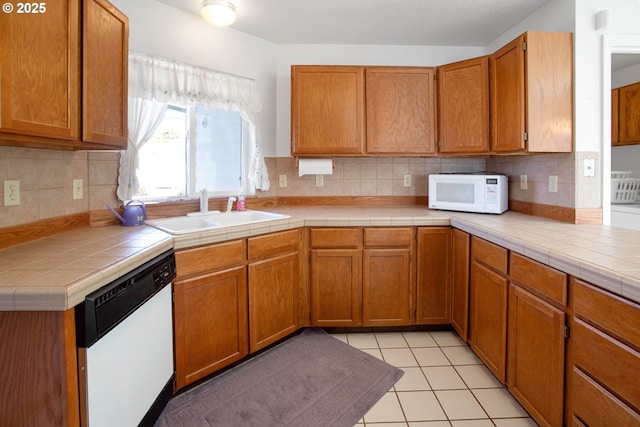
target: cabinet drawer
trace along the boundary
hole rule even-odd
[[[312,248],[356,248],[360,247],[362,237],[362,230],[358,228],[315,228],[310,230],[310,244]]]
[[[573,289],[574,315],[587,319],[589,323],[593,324],[640,350],[640,305],[601,290],[575,279]]]
[[[364,245],[367,247],[407,247],[411,245],[412,229],[410,228],[366,228],[364,231]]]
[[[492,243],[474,236],[472,239],[472,258],[477,261],[482,263],[504,274],[507,274],[507,268],[508,250],[504,248]]]
[[[510,265],[509,269],[510,275],[513,280],[525,285],[558,302],[564,305],[567,305],[567,275],[559,271],[535,261],[520,255],[512,252],[509,261]]]
[[[217,270],[236,265],[242,264],[245,258],[246,248],[244,240],[240,240],[204,247],[177,251],[175,255],[177,274],[179,278],[209,271]]]
[[[638,393],[638,376],[640,372],[640,353],[612,338],[577,318],[573,323],[572,340],[573,363],[585,371],[634,407],[640,408],[640,393]]]
[[[253,260],[268,257],[272,257],[281,254],[298,250],[299,242],[299,233],[298,228],[294,230],[291,230],[248,239],[248,256],[249,260]]]
[[[579,368],[574,367],[572,373],[572,410],[574,418],[581,420],[583,425],[605,427],[634,426],[640,425],[640,415],[622,402],[582,372]]]

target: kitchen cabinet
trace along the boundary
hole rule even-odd
[[[549,32],[526,32],[491,55],[490,70],[492,150],[497,153],[512,153],[571,152],[573,147],[573,50],[571,33]]]
[[[366,85],[366,154],[392,155],[418,155],[435,154],[436,120],[435,85],[435,69],[428,67],[366,67],[365,79]]]
[[[417,297],[416,324],[450,324],[451,289],[451,260],[452,250],[451,231],[450,227],[419,227],[417,234]]]
[[[7,13],[0,14],[0,50],[2,57],[0,64],[0,144],[33,147],[73,149],[110,148],[126,148],[127,114],[128,19],[106,0],[68,0],[46,3],[46,12],[29,14]]]
[[[209,246],[176,251],[176,267],[178,276],[174,283],[174,317],[176,388],[179,389],[243,358],[248,354],[248,319],[246,253],[246,240],[239,240]]]
[[[617,117],[615,122],[612,112],[612,125],[617,122],[617,140],[612,139],[612,144],[615,140],[615,145],[621,145],[640,144],[640,82],[621,87],[617,89],[618,96],[617,111]]]
[[[481,154],[490,152],[490,109],[489,86],[489,56],[484,56],[437,67],[438,109],[438,152],[442,154]]]
[[[619,89],[612,89],[611,100],[611,141],[612,145],[620,145],[618,128],[619,124]]]
[[[0,426],[61,426],[78,427],[80,423],[77,355],[75,329],[75,311],[71,309],[64,311],[14,311],[0,312],[0,334],[2,341],[0,348],[0,368],[4,393],[0,403]]]
[[[362,295],[362,310],[363,326],[384,326],[407,325],[412,323],[411,306],[411,289],[412,280],[411,267],[413,232],[412,228],[401,227],[397,228],[364,228]]]
[[[413,231],[411,227],[375,228],[313,228],[309,229],[310,251],[311,322],[312,326],[394,326],[413,324],[411,305],[413,290],[413,275],[411,271],[413,247]]]
[[[299,278],[300,274],[298,249],[300,242],[300,231],[296,229],[248,239],[248,256],[249,260],[248,271],[249,325],[249,349],[251,353],[261,349],[291,334],[297,330],[299,325],[298,302]]]
[[[362,320],[362,230],[358,228],[311,228],[309,232],[310,248],[310,276],[311,322],[312,326],[361,326]]]
[[[508,253],[506,249],[487,241],[474,236],[471,241],[471,259],[470,306],[470,343],[472,349],[501,382],[505,382],[506,374],[507,305],[508,280],[506,276]]]
[[[291,153],[295,156],[321,156],[414,155],[435,154],[436,113],[434,67],[371,67],[349,66],[292,66],[291,105],[291,130],[292,140]]]
[[[637,387],[640,369],[640,305],[574,278],[571,282],[573,309],[573,321],[571,325],[569,369],[568,383],[569,388],[565,423],[575,425],[598,426],[623,426],[640,425],[640,395]]]
[[[565,308],[567,301],[567,275],[561,272],[512,252],[510,256],[509,274],[511,281],[509,288],[508,315],[507,384],[510,391],[533,417],[539,425],[554,426],[562,426],[564,403],[565,349]]]
[[[292,66],[291,77],[291,152],[292,156],[337,155],[360,155],[364,153],[365,134],[364,67],[346,66]]]
[[[453,228],[452,231],[452,244],[451,295],[451,324],[461,338],[466,342],[468,341],[469,284],[470,278],[470,243],[471,239],[469,234],[461,230]]]

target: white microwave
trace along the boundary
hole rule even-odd
[[[429,174],[428,193],[428,207],[432,209],[448,210],[468,212],[501,214],[508,209],[508,176],[500,174],[462,174],[453,173],[449,174]]]

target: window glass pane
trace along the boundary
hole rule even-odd
[[[196,123],[193,141],[195,147],[194,154],[194,183],[193,190],[197,192],[204,188],[214,193],[237,194],[242,184],[242,120],[240,114],[236,112],[213,109],[198,106],[195,113],[196,117]]]
[[[169,107],[166,112],[163,121],[149,141],[139,150],[139,165],[138,176],[140,187],[138,195],[146,198],[181,196],[186,195],[186,130],[187,116],[186,109],[175,107]]]

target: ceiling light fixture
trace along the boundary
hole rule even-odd
[[[228,26],[234,23],[236,18],[234,5],[231,1],[217,0],[204,0],[202,3],[201,15],[205,21],[212,25],[220,27]]]

